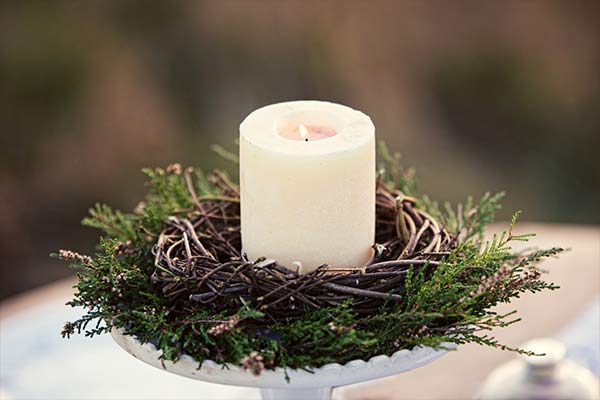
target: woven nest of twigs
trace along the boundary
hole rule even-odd
[[[409,269],[430,274],[456,245],[456,238],[451,235],[431,216],[421,210],[415,200],[396,190],[391,190],[381,183],[377,184],[376,209],[376,242],[371,260],[365,265],[345,270],[330,270],[326,264],[309,273],[301,274],[266,257],[255,261],[249,261],[241,251],[239,194],[236,187],[218,179],[216,183],[224,190],[224,197],[208,201],[200,200],[191,185],[187,185],[197,206],[184,218],[172,216],[168,220],[166,229],[161,233],[153,250],[156,269],[152,278],[166,297],[174,302],[180,300],[208,304],[217,311],[238,310],[243,303],[250,304],[264,312],[270,319],[276,321],[300,314],[305,310],[338,305],[352,299],[352,309],[359,314],[371,313],[386,302],[400,302],[403,298],[398,294],[402,289]]]

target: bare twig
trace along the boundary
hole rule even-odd
[[[351,299],[355,304],[354,310],[358,313],[370,313],[386,301],[399,302],[403,297],[396,293],[403,288],[406,275],[411,269],[424,269],[423,273],[431,273],[456,244],[456,238],[450,236],[433,217],[416,207],[416,200],[379,184],[377,190],[377,238],[378,244],[374,245],[373,256],[365,266],[338,270],[323,265],[308,274],[302,274],[272,259],[261,259],[251,262],[241,253],[239,206],[239,190],[224,174],[216,172],[210,178],[221,193],[213,196],[197,196],[191,176],[192,171],[188,169],[184,172],[187,186],[196,207],[184,217],[170,217],[167,222],[168,227],[160,234],[153,250],[156,268],[152,278],[167,297],[203,303],[216,310],[237,309],[247,302],[264,311],[271,320],[280,320],[303,312],[307,309],[338,305]]]

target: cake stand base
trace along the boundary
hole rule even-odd
[[[296,389],[268,389],[264,388],[260,390],[261,395],[263,400],[304,400],[308,399],[315,400],[331,400],[332,387],[328,387],[326,388]]]

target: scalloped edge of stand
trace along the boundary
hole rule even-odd
[[[114,340],[126,351],[143,362],[172,373],[193,379],[228,385],[270,388],[309,388],[341,386],[380,378],[405,372],[425,365],[447,353],[448,350],[417,346],[411,350],[405,349],[396,352],[390,356],[384,355],[374,356],[367,361],[361,360],[353,360],[344,364],[334,363],[324,365],[309,372],[301,369],[287,369],[290,382],[286,381],[284,368],[279,367],[274,370],[265,370],[257,377],[235,365],[230,364],[222,365],[210,360],[205,360],[199,369],[199,362],[189,355],[184,355],[176,362],[159,359],[163,352],[150,343],[141,344],[134,336],[125,334],[122,329],[114,329],[110,332]],[[457,346],[448,343],[444,346],[450,349]]]

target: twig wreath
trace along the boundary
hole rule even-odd
[[[75,297],[68,305],[86,307],[87,313],[78,320],[66,323],[62,335],[68,337],[76,332],[92,336],[120,327],[143,342],[151,342],[163,351],[162,358],[174,361],[186,353],[200,362],[207,359],[240,365],[256,374],[266,368],[284,367],[309,369],[331,362],[345,363],[420,345],[438,348],[447,343],[461,344],[471,342],[515,351],[481,332],[494,327],[503,327],[519,321],[510,314],[499,315],[490,309],[523,293],[558,288],[542,280],[537,263],[562,251],[558,248],[517,253],[510,250],[511,241],[526,241],[533,234],[517,235],[513,232],[518,212],[506,232],[485,242],[482,233],[500,207],[501,194],[484,196],[476,203],[471,199],[453,209],[448,203],[441,207],[417,190],[414,171],[401,168],[398,155],[391,155],[383,144],[380,149],[381,165],[377,185],[377,224],[373,258],[365,265],[336,272],[324,265],[305,275],[267,258],[250,261],[241,253],[239,190],[223,170],[209,174],[174,163],[165,169],[143,170],[149,179],[147,198],[131,213],[123,213],[98,204],[83,224],[105,231],[94,258],[62,249],[57,256],[81,267]],[[235,155],[219,149],[228,158],[235,161]]]

